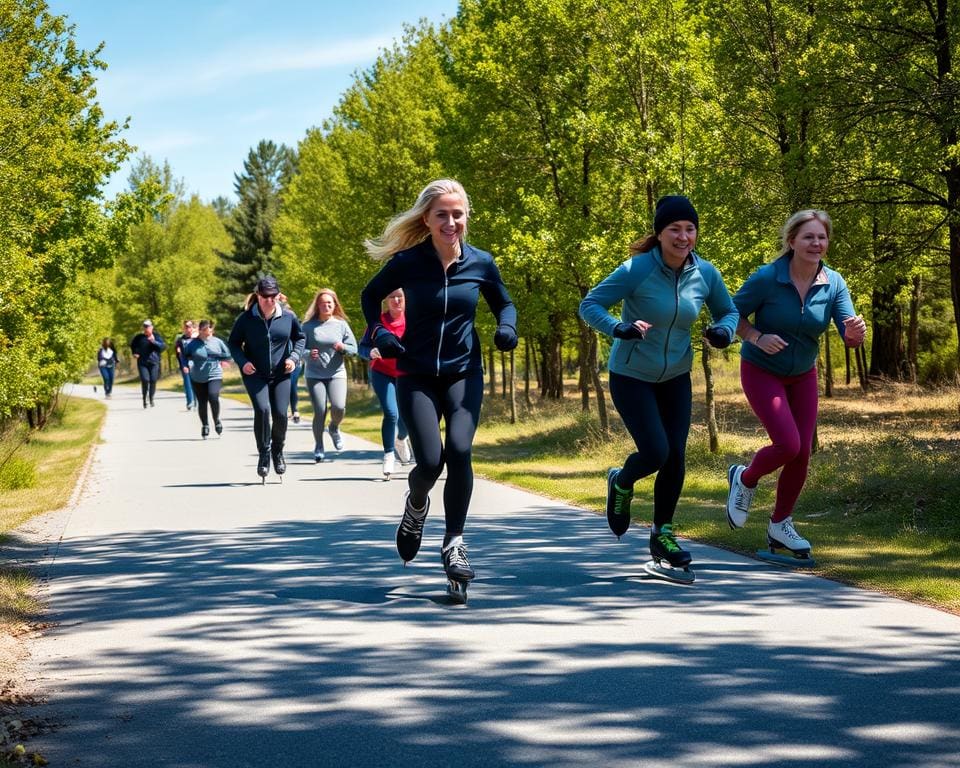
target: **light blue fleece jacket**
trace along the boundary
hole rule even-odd
[[[733,338],[739,317],[720,273],[714,265],[693,253],[678,274],[664,264],[659,246],[650,251],[638,254],[629,259],[589,292],[580,305],[579,314],[590,326],[611,337],[619,321],[630,322],[644,320],[652,325],[644,339],[613,339],[609,364],[609,371],[649,382],[665,381],[690,371],[693,356],[690,331],[705,302],[716,327],[722,328]],[[609,313],[609,308],[622,301],[620,321]]]
[[[793,254],[785,254],[773,262],[760,267],[746,281],[732,300],[743,318],[753,317],[752,324],[762,333],[779,335],[788,345],[780,352],[770,355],[752,344],[744,343],[741,349],[742,358],[776,375],[793,376],[805,373],[815,366],[819,350],[819,338],[826,330],[832,318],[842,338],[844,334],[843,320],[856,315],[845,280],[839,274],[822,263],[816,277],[803,302],[790,277],[790,260]]]

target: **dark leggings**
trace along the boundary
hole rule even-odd
[[[138,363],[138,371],[141,383],[142,395],[144,402],[153,402],[156,390],[156,385],[159,377],[160,369],[160,363]]]
[[[654,485],[654,525],[658,527],[672,521],[685,478],[685,449],[691,420],[692,390],[690,375],[687,373],[664,382],[652,383],[610,372],[609,387],[612,400],[638,450],[627,458],[617,480],[617,485],[623,488],[632,488],[637,481],[656,472],[657,476]]]
[[[220,394],[222,386],[222,379],[212,379],[207,382],[201,382],[193,381],[192,383],[198,406],[198,414],[202,425],[208,426],[208,403],[215,423],[219,422],[220,406]]]
[[[427,376],[407,375],[397,378],[397,398],[400,415],[407,428],[417,463],[409,474],[410,503],[418,509],[424,505],[445,464],[448,470],[443,496],[447,537],[462,534],[473,489],[473,473],[471,459],[472,442],[478,424],[483,395],[483,378],[481,370],[452,376]],[[446,435],[441,438],[440,425],[441,417],[446,424]]]
[[[287,413],[290,397],[290,379],[288,375],[281,378],[268,380],[255,376],[243,375],[243,381],[254,410],[254,431],[258,452],[262,455],[268,451],[278,454],[282,452],[284,446],[288,420]]]

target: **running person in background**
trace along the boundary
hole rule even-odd
[[[466,243],[469,202],[463,187],[455,180],[443,179],[432,182],[422,190],[412,208],[391,220],[378,240],[365,243],[372,258],[388,260],[362,291],[361,303],[372,341],[383,358],[398,358],[397,396],[400,415],[408,429],[417,463],[408,478],[409,488],[396,538],[398,552],[405,562],[413,559],[419,551],[424,523],[429,509],[429,494],[446,464],[447,478],[443,493],[446,526],[440,555],[452,589],[456,586],[465,600],[465,584],[476,576],[469,564],[463,534],[473,486],[471,452],[483,395],[482,355],[474,318],[481,293],[498,321],[494,342],[499,350],[509,351],[517,347],[516,310],[491,255]],[[406,305],[403,342],[381,323],[381,302],[396,289],[404,290]],[[441,418],[446,423],[445,437],[440,432]]]
[[[259,280],[245,310],[235,319],[228,341],[228,347],[242,374],[242,379],[254,410],[254,430],[258,456],[257,474],[264,480],[269,473],[271,456],[277,475],[285,474],[286,466],[283,451],[287,428],[287,412],[289,405],[290,375],[302,357],[304,348],[304,336],[298,319],[292,311],[283,309],[278,301],[279,289],[276,279],[268,274]]]
[[[208,407],[213,418],[215,431],[218,435],[222,434],[223,428],[220,419],[220,396],[223,376],[222,363],[231,359],[231,353],[225,342],[214,335],[214,322],[210,320],[200,320],[198,336],[185,344],[184,357],[190,364],[190,375],[196,397],[198,415],[201,422],[201,435],[205,440],[209,434]]]
[[[113,385],[118,358],[113,341],[109,337],[105,337],[102,341],[97,354],[98,368],[103,381],[104,391],[106,398],[111,398]]]
[[[159,378],[161,359],[160,354],[166,347],[166,343],[160,334],[155,331],[151,320],[147,319],[143,321],[142,332],[134,336],[129,346],[136,361],[141,385],[143,408],[154,407],[154,401],[157,382]]]
[[[381,436],[384,453],[383,464],[383,474],[387,480],[393,474],[397,459],[402,465],[411,462],[412,451],[407,434],[407,429],[398,411],[396,389],[397,378],[401,375],[395,359],[383,357],[370,341],[368,327],[359,346],[360,355],[370,361],[370,381],[380,403],[383,415],[381,426]],[[380,314],[380,326],[402,341],[406,327],[404,295],[402,289],[396,289],[385,298],[386,309]]]
[[[610,468],[607,477],[607,521],[618,538],[626,532],[631,522],[630,506],[636,481],[655,473],[653,527],[648,545],[656,565],[666,559],[672,568],[686,569],[692,558],[675,540],[673,520],[685,477],[685,451],[691,418],[692,396],[690,372],[692,361],[691,328],[706,303],[714,322],[704,334],[714,348],[727,347],[733,339],[738,315],[718,270],[694,251],[698,234],[698,214],[686,196],[666,196],[656,203],[653,235],[630,245],[631,257],[588,293],[580,305],[580,316],[595,329],[614,338],[609,359],[609,386],[611,397],[637,447],[620,468]],[[651,574],[691,581],[692,575],[654,569]],[[620,320],[610,315],[609,308],[622,302]]]
[[[306,385],[313,409],[312,428],[315,442],[314,457],[316,462],[323,461],[325,455],[323,433],[328,411],[330,415],[329,432],[334,449],[338,452],[342,450],[343,444],[339,428],[345,414],[347,390],[347,374],[344,362],[345,355],[356,355],[358,350],[357,342],[335,292],[328,288],[322,288],[316,294],[305,314],[303,328],[306,339],[305,366]]]
[[[174,348],[182,378],[187,410],[191,409],[196,403],[196,398],[193,390],[189,364],[185,352],[185,346],[199,335],[194,325],[193,320],[184,320],[181,333],[176,336]]]
[[[766,530],[771,549],[787,548],[798,558],[808,559],[812,545],[795,530],[791,515],[806,479],[818,409],[818,381],[816,365],[820,337],[833,321],[846,345],[855,348],[864,342],[867,324],[855,312],[844,278],[823,263],[832,234],[832,222],[826,211],[809,209],[792,214],[781,231],[782,250],[776,260],[759,268],[748,278],[733,299],[741,315],[737,330],[744,342],[741,351],[741,383],[746,399],[771,438],[771,444],[759,450],[748,465],[732,465],[728,471],[729,492],[725,511],[731,528],[743,528],[759,479],[780,469],[774,509]]]

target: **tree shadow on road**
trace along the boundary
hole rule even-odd
[[[641,766],[660,762],[674,766],[769,765],[861,766],[959,765],[960,649],[956,635],[888,622],[847,623],[886,600],[879,596],[692,545],[699,581],[688,589],[641,578],[647,532],[632,529],[619,544],[595,517],[547,502],[508,519],[480,518],[470,521],[471,559],[479,573],[466,608],[447,603],[437,550],[441,521],[430,518],[422,553],[404,569],[393,545],[396,521],[367,516],[363,508],[337,520],[284,520],[230,530],[148,531],[63,542],[52,570],[63,653],[48,664],[51,679],[80,662],[90,673],[56,693],[55,708],[70,726],[46,737],[55,755],[82,755],[94,744],[107,744],[121,764],[167,767],[266,765]],[[69,649],[72,636],[119,629],[136,620],[150,626],[148,639],[95,652]],[[820,640],[806,637],[811,621],[836,623]],[[142,762],[123,762],[123,756],[140,754]]]

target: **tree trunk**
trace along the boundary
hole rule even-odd
[[[578,316],[578,322],[581,334],[581,339],[586,342],[585,363],[586,372],[593,387],[597,402],[599,425],[604,434],[609,433],[609,419],[602,382],[599,375],[598,345],[596,333]]]
[[[530,341],[525,339],[524,344],[524,353],[525,357],[524,364],[524,401],[527,408],[533,407],[530,393],[531,346]]]
[[[590,369],[590,358],[591,336],[595,345],[595,332],[578,316],[579,339],[578,348],[578,387],[581,397],[581,410],[584,414],[590,411],[590,388],[593,378]]]
[[[830,338],[830,326],[828,326],[823,336],[825,359],[825,377],[824,381],[825,387],[825,397],[833,398],[833,371]]]
[[[902,312],[896,298],[904,284],[899,281],[892,285],[874,288],[872,296],[873,320],[872,347],[872,356],[869,374],[883,376],[900,381],[906,355],[903,344],[903,333]]]
[[[546,398],[558,400],[563,398],[563,370],[562,349],[563,339],[561,330],[563,317],[559,315],[550,315],[550,332],[542,340],[542,359],[541,396]]]
[[[855,360],[859,383],[862,391],[866,392],[868,388],[867,372],[867,363],[864,345],[855,348]]]
[[[510,424],[516,424],[517,420],[516,387],[515,389],[515,355],[512,349],[509,354],[509,375],[510,415]]]
[[[501,375],[501,384],[502,396],[505,400],[507,396],[507,389],[508,385],[506,365],[506,353],[502,351],[500,353]]]
[[[848,387],[851,382],[851,362],[850,347],[844,345],[845,365],[845,383]]]
[[[922,297],[922,279],[920,275],[914,275],[912,282],[912,287],[909,312],[909,323],[907,337],[907,363],[909,367],[909,374],[911,383],[916,384],[918,380],[918,365],[917,361],[919,344],[919,309]]]
[[[705,341],[702,346],[701,362],[705,378],[705,394],[706,416],[709,438],[709,449],[711,453],[718,453],[720,448],[718,427],[716,419],[716,414],[714,382],[710,357],[710,346]]]
[[[489,349],[488,371],[489,369],[489,384],[490,396],[493,397],[496,395],[496,382],[495,359],[495,350],[492,345]]]

